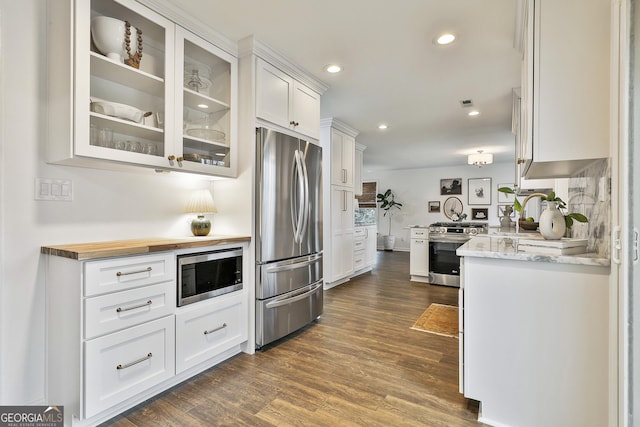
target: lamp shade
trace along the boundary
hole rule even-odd
[[[472,154],[468,155],[468,165],[474,165],[480,167],[489,164],[493,163],[493,155],[488,153],[484,153],[483,150],[478,150],[478,154]]]
[[[203,190],[198,190],[192,193],[191,197],[185,209],[185,212],[190,213],[217,213],[217,209],[214,203],[213,198],[210,191],[206,189],[201,189]]]

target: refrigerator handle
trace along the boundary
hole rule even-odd
[[[310,285],[311,288],[307,291],[301,294],[295,296],[282,298],[283,299],[278,299],[265,304],[265,308],[269,309],[278,307],[292,303],[307,298],[314,293],[323,286],[322,280]]]
[[[300,165],[300,154],[299,150],[295,150],[292,168],[292,181],[297,184],[291,186],[291,218],[294,231],[294,241],[300,244],[302,231],[301,226],[303,219],[303,213],[302,204],[304,201],[304,188],[302,184],[304,178],[303,176],[303,172]]]
[[[303,179],[303,190],[304,196],[302,202],[302,208],[303,212],[302,219],[302,224],[300,228],[300,239],[306,236],[309,214],[309,179],[307,171],[306,164],[302,151],[301,150],[299,156]]]

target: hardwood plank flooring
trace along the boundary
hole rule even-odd
[[[107,422],[103,426],[133,427],[156,426],[450,426],[477,426],[478,404],[458,394],[458,340],[409,329],[430,303],[457,305],[457,289],[409,282],[409,254],[405,252],[378,252],[375,270],[325,292],[324,313],[318,321],[253,355],[240,354]]]

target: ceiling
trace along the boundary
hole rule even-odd
[[[511,132],[512,88],[519,86],[520,76],[519,56],[513,46],[517,1],[511,0],[182,0],[179,7],[236,42],[251,34],[330,86],[322,98],[321,116],[336,118],[359,130],[357,141],[367,147],[363,157],[366,171],[428,167],[466,164],[466,155],[481,150],[494,154],[494,162],[514,162],[514,137]],[[444,31],[454,32],[458,39],[449,46],[436,46],[431,40]],[[459,102],[470,98],[480,115],[470,118]],[[323,67],[330,63],[339,63],[344,71],[335,75],[326,74]],[[377,129],[379,123],[386,123],[389,129],[382,131]]]

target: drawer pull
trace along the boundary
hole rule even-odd
[[[143,307],[149,306],[152,304],[152,300],[149,300],[145,303],[143,303],[138,305],[125,308],[119,307],[116,310],[118,313],[126,311],[128,311]]]
[[[223,329],[227,327],[227,325],[228,324],[224,323],[222,325],[218,327],[208,331],[204,331],[204,335],[206,335],[211,334],[215,332]]]
[[[133,271],[129,272],[122,272],[118,271],[116,274],[118,277],[128,275],[134,274],[147,272],[151,272],[152,271],[152,267],[147,267],[146,269],[142,270]]]
[[[116,369],[119,370],[125,369],[140,363],[149,359],[153,356],[151,352],[146,356],[132,362],[125,364],[124,365],[120,364],[116,366]]]

